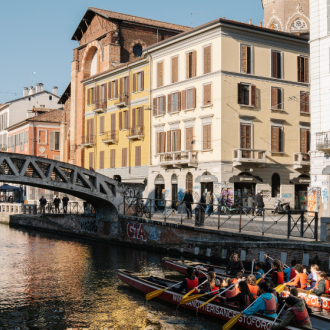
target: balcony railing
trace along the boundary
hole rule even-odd
[[[93,135],[86,135],[82,136],[82,141],[81,145],[83,145],[85,147],[93,147],[95,143],[95,139]]]
[[[144,127],[141,125],[139,125],[129,129],[127,134],[127,138],[132,140],[136,139],[140,139],[140,140],[144,138]]]
[[[108,131],[102,135],[102,142],[106,144],[118,144],[118,131]]]
[[[94,105],[93,111],[98,113],[99,112],[105,112],[107,107],[107,101],[105,100],[98,100],[100,101],[96,101]]]
[[[7,151],[8,147],[7,149],[7,145],[4,145],[4,144],[0,146],[0,150],[3,151]]]
[[[266,150],[248,149],[243,148],[239,148],[237,149],[233,149],[233,160],[234,166],[237,166],[242,164],[243,163],[266,163]]]
[[[294,158],[294,169],[302,168],[304,166],[309,166],[310,164],[310,155],[307,153],[303,153],[299,152],[301,153],[295,153],[293,154]]]
[[[171,152],[163,153],[159,154],[159,164],[163,167],[168,167],[172,166],[175,167],[181,167],[185,166],[188,167],[197,167],[198,161],[198,151],[174,151],[176,152]]]
[[[118,107],[124,107],[128,106],[129,100],[129,94],[125,93],[122,93],[118,95],[119,101],[116,103],[114,104]]]
[[[330,150],[330,132],[319,132],[321,133],[316,133],[316,149],[318,150],[325,151]]]

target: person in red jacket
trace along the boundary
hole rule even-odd
[[[290,287],[294,286],[294,287],[302,289],[306,289],[307,285],[307,274],[304,273],[304,269],[303,265],[299,264],[298,263],[295,267],[296,274],[297,274],[294,280],[287,283],[285,284]]]
[[[194,275],[194,270],[192,267],[188,267],[186,271],[187,273],[187,277],[184,279],[179,288],[178,288],[174,286],[169,286],[171,287],[169,288],[178,293],[180,293],[185,290],[187,292],[188,292],[197,287],[198,287],[199,283],[198,277]],[[196,289],[194,293],[196,293],[198,292]]]
[[[284,273],[282,269],[281,262],[278,260],[273,260],[271,264],[271,266],[273,270],[271,277],[271,279],[273,282],[275,286],[282,284],[283,284],[284,280]]]

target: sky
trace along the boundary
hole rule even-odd
[[[46,90],[51,91],[53,86],[58,86],[60,96],[70,81],[71,65],[74,48],[78,46],[78,42],[70,40],[73,34],[88,7],[94,7],[172,23],[191,26],[191,13],[195,13],[193,17],[193,27],[200,25],[220,17],[247,23],[252,18],[252,24],[259,24],[263,19],[263,10],[260,0],[168,0],[164,1],[146,0],[135,1],[131,0],[120,1],[98,0],[14,0],[10,1],[0,0],[0,7],[1,16],[0,27],[0,104],[22,96],[23,88],[31,86],[31,72],[37,72],[32,75],[34,84],[42,82]]]

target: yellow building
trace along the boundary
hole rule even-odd
[[[85,124],[83,142],[85,149],[84,167],[92,168],[101,173],[110,177],[120,175],[123,182],[133,182],[140,183],[147,179],[149,158],[149,128],[150,124],[149,97],[149,62],[145,57],[125,64],[120,64],[113,70],[100,74],[92,76],[83,81],[85,88]]]

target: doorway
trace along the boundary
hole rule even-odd
[[[208,192],[211,192],[211,196],[212,195],[214,190],[213,187],[213,182],[201,182],[201,193],[202,199],[201,197],[201,202],[204,203],[206,202],[206,196]]]
[[[280,182],[280,178],[279,174],[275,173],[272,176],[272,197],[278,197],[276,196],[280,195],[280,187],[281,183]]]
[[[156,178],[155,181],[155,207],[156,205],[158,209],[159,208],[163,209],[165,206],[165,182],[163,176],[159,174]]]
[[[178,179],[176,174],[173,174],[171,179],[172,189],[171,194],[172,192],[172,208],[176,210],[177,210],[178,204]]]

